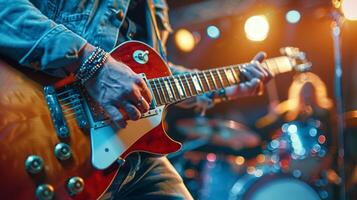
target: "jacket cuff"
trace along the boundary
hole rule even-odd
[[[45,33],[25,55],[20,61],[20,64],[32,67],[39,70],[53,72],[55,71],[56,75],[62,76],[66,73],[64,67],[69,65],[74,62],[78,60],[80,52],[86,44],[87,42],[86,40],[68,29],[62,25],[57,25]]]

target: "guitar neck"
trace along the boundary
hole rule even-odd
[[[149,81],[157,106],[175,103],[186,99],[195,96],[208,92],[217,90],[241,83],[246,79],[240,71],[250,64],[245,62],[244,64],[240,64],[222,67],[206,70],[186,73],[170,76],[151,79]],[[285,72],[291,71],[295,63],[292,63],[292,60],[285,56],[267,59],[262,63],[262,67],[267,68],[271,72],[273,76]]]

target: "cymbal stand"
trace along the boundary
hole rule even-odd
[[[331,28],[334,48],[334,67],[335,65],[334,74],[334,90],[336,106],[337,120],[337,133],[338,143],[337,141],[338,149],[338,167],[339,175],[341,179],[340,188],[340,200],[346,200],[345,180],[345,176],[344,155],[345,155],[344,148],[345,144],[344,143],[344,123],[343,106],[342,75],[341,42],[341,27],[343,23],[343,16],[337,11],[333,11],[332,15],[333,19]]]

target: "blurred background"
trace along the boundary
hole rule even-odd
[[[171,62],[193,69],[201,70],[234,64],[249,62],[257,52],[264,51],[271,57],[280,56],[279,48],[289,46],[298,47],[312,64],[310,72],[301,73],[291,72],[278,75],[267,86],[263,95],[255,97],[248,97],[221,103],[208,110],[203,118],[200,113],[171,106],[166,117],[169,133],[172,137],[184,142],[183,150],[169,157],[172,162],[181,175],[195,199],[260,199],[277,199],[275,195],[284,191],[298,199],[357,199],[357,77],[357,20],[357,0],[336,1],[316,0],[168,0],[170,11],[170,21],[173,31],[168,40],[168,55]],[[342,90],[335,95],[335,64],[338,60],[335,52],[341,52],[342,74]],[[338,122],[338,116],[343,116],[343,142],[339,141],[341,127]],[[336,106],[342,96],[342,115],[336,114]],[[345,146],[344,158],[338,148],[342,142]],[[341,51],[337,50],[339,40]],[[293,105],[294,97],[298,103]]]

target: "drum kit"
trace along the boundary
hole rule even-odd
[[[331,199],[328,176],[328,172],[322,170],[317,177],[315,172],[320,166],[327,154],[326,134],[320,128],[320,121],[311,119],[305,122],[297,121],[286,123],[282,125],[277,136],[266,143],[262,142],[259,135],[241,123],[231,120],[199,118],[185,119],[177,121],[178,131],[187,136],[188,140],[181,151],[169,157],[195,199],[214,200],[264,200],[269,199],[280,200],[287,199],[298,200],[303,199],[308,200]],[[259,147],[259,151],[254,151],[255,156],[249,156],[247,150]],[[219,149],[225,149],[230,151],[223,151]]]

